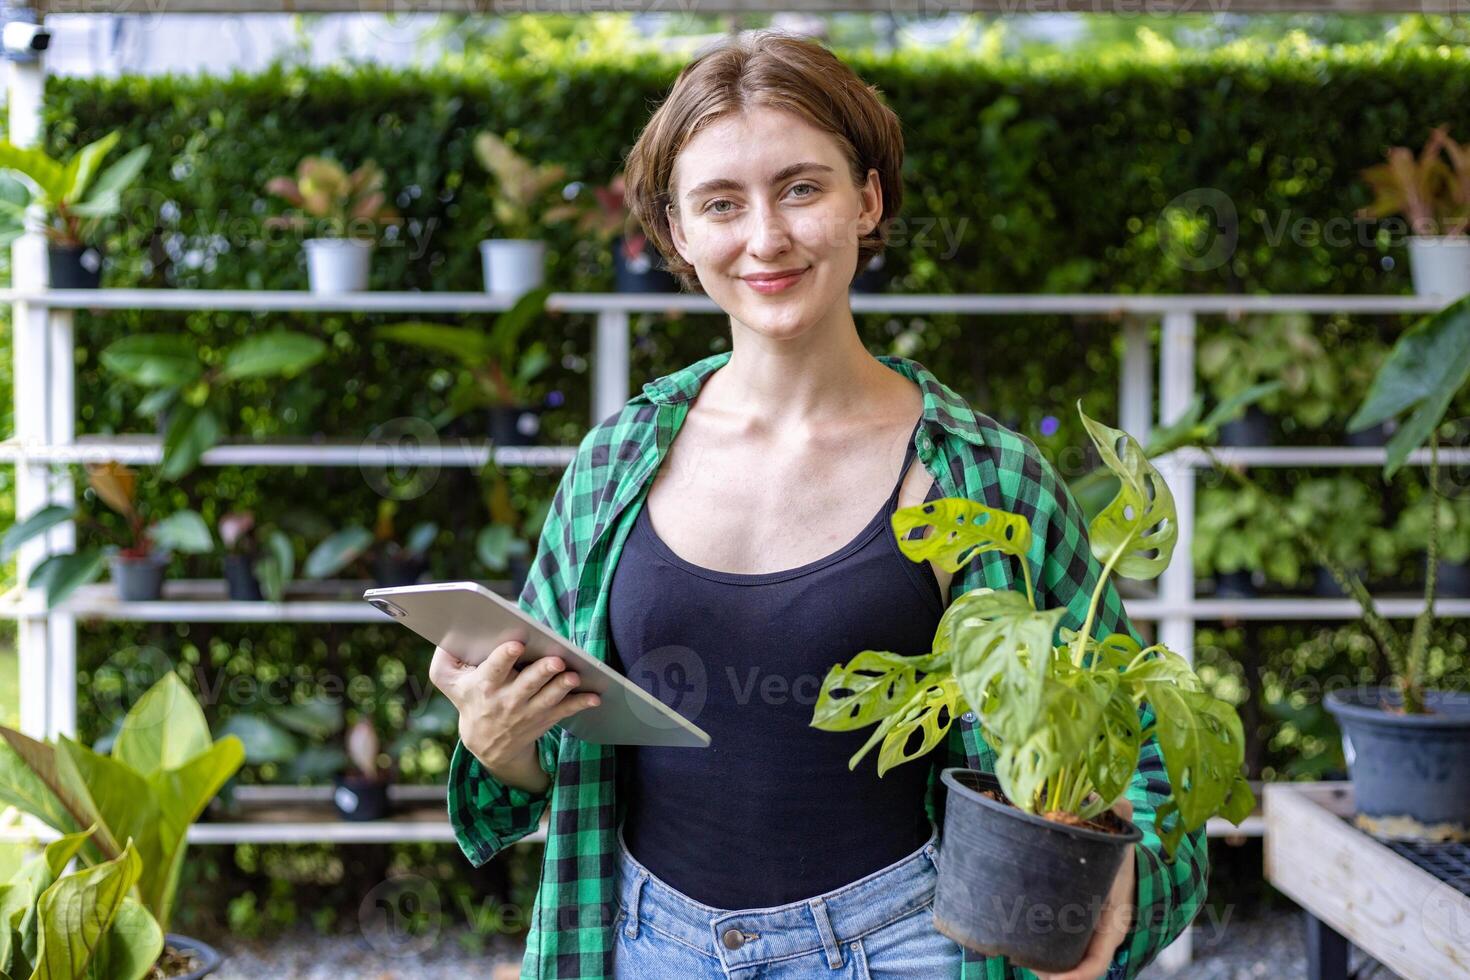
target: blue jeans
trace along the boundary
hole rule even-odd
[[[962,953],[959,946],[933,928],[932,915],[937,869],[937,831],[912,854],[859,880],[822,895],[778,907],[742,910],[717,909],[697,902],[652,875],[628,852],[620,827],[617,875],[618,910],[614,923],[614,977],[620,980],[697,980],[704,978],[760,978],[764,980],[907,978],[959,977]]]

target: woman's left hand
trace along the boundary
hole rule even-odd
[[[1101,980],[1109,968],[1114,954],[1131,926],[1136,902],[1136,859],[1133,849],[1129,848],[1105,900],[1097,925],[1080,963],[1070,970],[1059,973],[1036,972],[1039,980]],[[1115,803],[1112,810],[1126,819],[1131,819],[1134,807],[1125,797]]]

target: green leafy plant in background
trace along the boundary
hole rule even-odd
[[[983,736],[996,754],[996,775],[1008,799],[1025,812],[1090,819],[1110,807],[1129,785],[1144,740],[1157,736],[1172,789],[1157,811],[1161,815],[1163,845],[1171,857],[1181,837],[1218,813],[1238,824],[1255,804],[1243,774],[1244,740],[1241,721],[1231,705],[1206,693],[1186,659],[1159,643],[1143,649],[1129,634],[1090,635],[1109,575],[1145,580],[1157,577],[1168,566],[1177,537],[1176,505],[1166,484],[1131,435],[1089,419],[1078,404],[1079,414],[1104,463],[1121,483],[1117,497],[1089,523],[1090,548],[1102,567],[1080,632],[1059,627],[1064,608],[1038,609],[1028,560],[1033,533],[1027,518],[961,498],[947,498],[895,512],[891,521],[901,549],[913,561],[937,560],[951,572],[990,550],[1018,559],[1026,592],[977,588],[953,600],[940,621],[930,653],[915,658],[871,649],[833,667],[822,684],[811,725],[836,732],[878,725],[848,763],[852,768],[877,744],[879,775],[938,746],[955,717],[972,709],[983,717]],[[1157,721],[1146,730],[1140,723],[1140,707],[1148,701]],[[922,526],[935,529],[924,539],[908,540],[909,532]]]
[[[44,232],[53,243],[68,245],[88,244],[94,239],[98,222],[121,211],[122,192],[136,180],[149,156],[151,147],[143,146],[134,149],[99,173],[102,162],[122,138],[122,130],[117,130],[81,148],[66,161],[55,159],[38,147],[18,147],[6,141],[0,141],[0,166],[18,175],[29,184],[34,197],[22,203],[10,185],[0,201],[7,222],[22,222],[26,206],[33,200],[44,208],[49,219]]]
[[[266,191],[285,200],[306,214],[272,215],[265,220],[266,227],[320,232],[321,237],[375,238],[379,225],[400,223],[402,216],[388,204],[383,188],[385,179],[382,169],[370,159],[349,173],[335,160],[319,155],[309,155],[300,160],[294,177],[282,175],[271,178],[265,185]]]
[[[315,546],[303,564],[303,575],[310,579],[328,578],[339,573],[354,562],[372,555],[386,555],[391,558],[423,558],[438,535],[439,525],[433,521],[421,521],[412,526],[401,542],[397,537],[394,520],[399,502],[389,497],[379,501],[374,527],[370,529],[358,524],[348,525],[333,532]]]
[[[445,409],[432,422],[438,428],[471,410],[482,407],[523,405],[533,401],[531,385],[553,361],[544,341],[538,339],[522,346],[522,335],[543,315],[550,288],[543,286],[524,292],[509,309],[497,316],[490,330],[420,321],[405,321],[378,326],[376,336],[454,358],[462,368]]]
[[[1275,529],[1266,491],[1257,488],[1245,489],[1210,487],[1200,490],[1192,551],[1195,573],[1200,576],[1259,570],[1271,581],[1287,588],[1296,588],[1303,580],[1311,559],[1307,549],[1291,535],[1283,535]],[[1288,501],[1284,506],[1294,511],[1300,508],[1300,502]]]
[[[1208,450],[1214,464],[1242,487],[1261,491],[1281,530],[1298,538],[1330,572],[1341,588],[1361,605],[1364,625],[1384,656],[1404,713],[1425,713],[1424,688],[1435,595],[1440,513],[1444,497],[1439,478],[1439,429],[1453,400],[1470,379],[1470,298],[1470,294],[1417,321],[1398,338],[1378,371],[1365,398],[1347,424],[1352,433],[1404,415],[1387,445],[1383,477],[1390,480],[1407,462],[1410,453],[1428,443],[1431,508],[1425,552],[1425,603],[1414,619],[1407,640],[1398,627],[1379,614],[1372,596],[1357,574],[1336,559],[1313,528],[1296,520],[1239,468],[1229,466]]]
[[[1359,218],[1382,218],[1395,215],[1406,216],[1415,235],[1463,236],[1470,227],[1470,147],[1462,146],[1449,136],[1447,125],[1433,128],[1418,158],[1408,147],[1391,147],[1387,152],[1387,162],[1362,170],[1361,176],[1375,194],[1374,201],[1357,212]]]
[[[1470,561],[1470,497],[1460,496],[1441,500],[1437,536],[1437,551],[1439,559],[1452,564],[1460,564]],[[1400,513],[1393,529],[1405,551],[1423,551],[1427,543],[1434,514],[1434,496],[1427,490],[1417,495]]]
[[[179,510],[148,525],[137,505],[137,479],[133,471],[121,463],[86,464],[88,483],[96,497],[126,520],[128,532],[124,543],[89,547],[50,555],[37,564],[28,578],[27,587],[44,591],[48,607],[58,604],[78,588],[99,578],[113,552],[132,558],[143,557],[158,551],[200,554],[213,550],[213,541],[201,515],[191,509]],[[10,527],[0,539],[0,563],[9,559],[24,543],[69,520],[111,537],[111,530],[79,510],[61,505],[48,505]]]
[[[131,895],[142,874],[142,857],[131,838],[116,857],[66,875],[65,868],[100,828],[94,823],[86,829],[60,836],[46,845],[43,854],[28,861],[0,889],[0,977],[37,980],[144,980],[164,948],[164,935],[154,915]]]
[[[0,725],[0,802],[18,807],[64,835],[95,827],[75,854],[84,864],[96,868],[125,854],[125,842],[131,841],[141,862],[136,884],[140,901],[164,931],[169,927],[186,849],[188,828],[244,760],[244,749],[238,737],[212,738],[201,708],[176,674],[168,673],[147,690],[129,710],[107,756],[100,754],[62,734],[55,742],[42,742]]]
[[[165,479],[175,480],[192,471],[205,451],[218,443],[225,431],[220,403],[225,390],[233,383],[248,379],[293,377],[323,358],[327,348],[320,339],[292,331],[276,330],[252,334],[225,351],[217,367],[209,362],[192,339],[182,334],[139,334],[122,338],[107,346],[99,356],[104,368],[150,392],[136,407],[141,414],[166,413],[161,473]]]
[[[279,602],[284,598],[285,588],[290,582],[295,570],[294,550],[290,538],[282,528],[271,526],[257,527],[253,511],[233,511],[222,515],[218,522],[220,541],[226,553],[244,555],[250,562],[250,566],[260,585],[261,593],[270,601]]]
[[[488,131],[479,133],[473,141],[473,151],[477,160],[493,177],[490,199],[493,219],[491,230],[497,233],[496,237],[508,239],[538,239],[546,226],[577,218],[583,209],[564,200],[562,193],[567,177],[567,169],[561,164],[534,164],[517,152],[499,135]]]
[[[1289,414],[1309,428],[1318,428],[1333,417],[1340,403],[1344,380],[1336,361],[1324,349],[1309,315],[1297,313],[1251,315],[1225,332],[1207,338],[1198,347],[1198,366],[1200,374],[1217,398],[1230,398],[1257,384],[1276,381],[1281,387],[1260,399],[1260,407],[1271,414]]]
[[[1327,555],[1339,564],[1362,576],[1390,575],[1397,571],[1403,553],[1398,538],[1385,523],[1381,501],[1360,478],[1347,473],[1306,479],[1297,484],[1293,492],[1294,512],[1303,524],[1317,529]]]

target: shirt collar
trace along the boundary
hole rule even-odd
[[[987,445],[985,431],[998,425],[993,420],[973,410],[958,394],[938,380],[924,365],[912,359],[896,355],[877,355],[878,360],[918,384],[923,395],[922,424],[927,430],[941,429],[983,448]],[[733,351],[724,351],[710,356],[642,385],[642,393],[654,404],[665,406],[694,400],[706,377],[727,363]]]

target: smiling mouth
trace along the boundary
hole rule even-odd
[[[772,293],[782,290],[799,281],[810,268],[795,271],[786,275],[769,278],[751,278],[741,277],[743,281],[757,291],[763,293]]]

